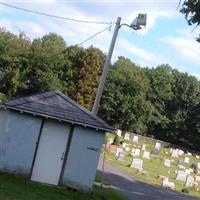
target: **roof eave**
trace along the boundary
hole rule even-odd
[[[5,109],[6,108],[17,111],[24,112],[30,114],[36,115],[47,118],[55,119],[59,121],[67,122],[73,124],[81,125],[81,126],[93,128],[99,130],[101,130],[107,132],[114,132],[115,130],[116,129],[112,128],[111,129],[99,127],[88,124],[84,124],[79,122],[68,120],[61,118],[60,118],[53,116],[44,114],[37,112],[35,112],[27,110],[14,107],[3,104],[5,105],[1,106]]]

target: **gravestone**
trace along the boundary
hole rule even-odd
[[[145,150],[142,157],[148,159],[150,159],[150,152],[146,151]]]
[[[140,149],[136,148],[135,151],[135,156],[140,156]]]
[[[146,145],[144,143],[142,146],[142,150],[145,151],[146,147]]]
[[[117,134],[120,138],[122,134],[122,131],[118,129],[117,132]]]
[[[188,169],[185,169],[185,173],[188,175],[192,172]]]
[[[156,141],[155,148],[156,150],[160,150],[161,147],[161,143],[157,142]]]
[[[184,163],[188,163],[189,165],[189,157],[185,157],[184,162]]]
[[[128,147],[128,144],[124,142],[123,141],[122,147],[124,148]]]
[[[117,150],[115,156],[116,157],[117,157],[120,155],[118,154],[123,152],[123,149],[121,148],[117,148]]]
[[[185,170],[185,166],[182,165],[178,165],[178,168],[181,170]]]
[[[178,158],[179,154],[179,150],[177,149],[173,149],[171,155],[172,157],[177,158]]]
[[[165,188],[171,189],[174,190],[175,189],[175,185],[174,182],[170,182],[169,180],[163,180],[162,186]]]
[[[107,146],[111,145],[113,143],[113,139],[111,138],[109,138],[107,142]]]
[[[196,155],[196,158],[199,159],[200,157],[199,155]]]
[[[118,156],[116,158],[117,160],[124,161],[125,157],[125,153],[123,152],[119,152]]]
[[[200,176],[195,176],[195,181],[200,183]]]
[[[177,174],[176,180],[178,180],[184,182],[186,181],[187,175],[185,172],[186,171],[179,170]]]
[[[138,145],[138,138],[139,140],[138,136],[133,136],[133,143],[137,143]]]
[[[125,147],[126,152],[127,151],[130,151],[130,148],[129,147]]]
[[[180,156],[184,154],[184,151],[182,150],[178,150],[178,155],[180,155]]]
[[[129,133],[125,133],[124,139],[126,140],[130,140],[130,134]]]
[[[197,165],[197,169],[200,169],[200,162],[198,162]]]
[[[192,155],[189,151],[187,154],[188,156],[192,156]]]
[[[184,163],[184,158],[180,158],[178,161],[179,166],[180,165],[183,165]]]
[[[171,161],[169,159],[165,159],[164,162],[164,166],[169,167],[171,167]]]
[[[185,184],[186,187],[193,187],[194,183],[194,178],[192,176],[188,176]]]
[[[143,170],[143,160],[139,159],[133,159],[132,162],[131,167],[139,170]]]

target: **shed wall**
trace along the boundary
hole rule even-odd
[[[34,155],[37,141],[41,125],[42,119],[39,117],[34,117],[31,115],[25,114],[21,114],[17,112],[12,111],[2,112],[0,110],[1,116],[3,119],[3,125],[2,123],[3,128],[0,134],[2,139],[2,143],[3,145],[1,149],[2,159],[2,166],[3,170],[4,170],[25,175],[30,175],[31,168]]]
[[[76,126],[74,129],[73,135],[66,164],[63,176],[62,184],[70,186],[77,188],[80,188],[85,190],[89,190],[92,188],[94,180],[96,175],[96,171],[98,163],[102,145],[103,144],[104,136],[105,135],[103,131],[96,131],[95,129],[87,128]]]

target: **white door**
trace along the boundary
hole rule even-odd
[[[33,169],[32,174],[31,180],[39,182],[51,184],[56,185],[58,185],[60,175],[62,167],[64,156],[69,135],[70,130],[70,126],[66,124],[51,120],[46,120],[44,123],[39,144],[35,161]]]

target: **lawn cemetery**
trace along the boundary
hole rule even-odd
[[[189,151],[180,147],[175,146],[164,142],[151,139],[137,135],[132,135],[131,133],[127,133],[123,134],[118,130],[117,134],[119,137],[120,143],[117,145],[110,142],[114,140],[114,136],[110,134],[107,137],[107,157],[114,162],[115,162],[125,169],[134,176],[140,180],[155,185],[168,189],[175,190],[180,192],[185,190],[185,189],[189,190],[190,194],[198,196],[200,195],[200,154]],[[114,152],[109,150],[109,145],[113,146],[114,144],[117,148],[111,148],[117,150]]]

